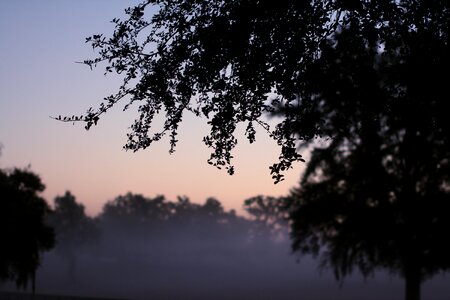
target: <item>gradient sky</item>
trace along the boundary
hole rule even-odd
[[[3,145],[0,168],[25,167],[30,164],[32,170],[40,175],[47,187],[44,196],[51,204],[56,195],[61,195],[68,189],[84,204],[91,215],[98,213],[105,202],[129,191],[152,197],[160,193],[173,201],[177,195],[186,195],[194,202],[204,202],[207,197],[213,196],[220,200],[227,209],[241,210],[243,200],[259,194],[276,196],[286,194],[298,181],[300,173],[304,165],[300,163],[286,174],[286,180],[274,186],[268,167],[278,159],[278,149],[276,143],[260,131],[256,143],[250,145],[240,133],[238,148],[234,151],[236,174],[232,176],[207,164],[210,151],[201,141],[208,131],[205,120],[186,115],[179,132],[179,144],[175,153],[170,156],[167,138],[145,150],[135,153],[123,151],[127,130],[136,115],[135,108],[122,113],[123,104],[112,110],[100,120],[99,125],[86,132],[82,123],[73,125],[52,120],[49,116],[82,114],[91,106],[95,108],[104,97],[115,92],[121,82],[118,76],[103,76],[103,65],[92,71],[86,66],[74,62],[96,57],[91,47],[84,43],[86,37],[100,33],[110,34],[113,29],[112,18],[124,16],[123,9],[139,1],[112,0],[94,1],[83,0],[71,1],[67,0],[15,1],[0,0],[0,141]]]

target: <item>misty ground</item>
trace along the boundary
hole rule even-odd
[[[356,275],[349,278],[341,285],[335,281],[330,271],[317,272],[317,262],[309,257],[304,257],[298,263],[295,256],[291,255],[288,242],[269,243],[265,245],[244,244],[238,245],[214,244],[210,241],[197,241],[191,244],[177,245],[172,241],[160,241],[158,245],[130,240],[114,246],[109,242],[104,241],[95,247],[85,249],[77,254],[76,264],[71,273],[67,259],[53,251],[45,255],[43,264],[37,275],[37,294],[132,299],[318,299],[340,299],[344,300],[361,299],[403,299],[403,282],[399,279],[381,272],[366,280]],[[449,299],[450,291],[448,277],[438,276],[423,285],[423,299],[444,300]],[[11,284],[5,284],[0,289],[11,291],[15,290]],[[7,300],[21,300],[24,298],[7,298]],[[41,298],[52,300],[56,298]],[[57,298],[63,300],[71,298]]]
[[[250,219],[237,216],[234,212],[225,212],[218,200],[210,199],[202,205],[192,203],[184,198],[175,203],[167,202],[162,198],[145,199],[138,195],[125,195],[106,205],[102,213],[95,220],[84,217],[72,218],[78,207],[69,193],[61,201],[66,209],[55,210],[53,222],[56,229],[56,248],[43,254],[42,263],[36,274],[36,292],[40,297],[31,300],[78,300],[69,297],[117,299],[278,299],[349,300],[395,300],[403,298],[404,284],[400,278],[381,271],[366,279],[356,272],[342,283],[337,282],[329,269],[318,270],[319,261],[310,256],[300,256],[292,254],[288,227],[268,222],[268,211],[252,210],[254,218]],[[449,277],[436,276],[423,285],[423,300],[448,300],[450,295]],[[0,300],[28,300],[25,294],[0,294]],[[0,291],[16,292],[13,283],[2,283]],[[73,213],[57,219],[58,211],[68,211]]]

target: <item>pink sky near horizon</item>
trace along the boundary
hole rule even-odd
[[[55,0],[33,1],[0,1],[0,83],[0,141],[3,145],[0,168],[24,167],[30,164],[33,171],[40,175],[47,188],[43,195],[49,202],[53,202],[53,198],[69,189],[85,205],[89,214],[94,215],[99,212],[105,202],[129,191],[151,197],[162,194],[171,200],[176,200],[176,195],[186,195],[194,202],[203,203],[207,197],[213,196],[220,200],[226,208],[242,212],[242,204],[245,199],[259,194],[277,196],[283,195],[298,183],[299,175],[305,164],[300,163],[286,174],[286,180],[274,186],[268,167],[277,160],[279,150],[275,142],[260,130],[255,144],[249,144],[243,135],[239,134],[239,144],[234,152],[236,173],[232,176],[207,164],[210,151],[201,140],[209,131],[205,120],[186,115],[179,132],[179,143],[175,153],[170,156],[168,139],[164,139],[146,150],[133,153],[122,150],[126,137],[127,129],[136,115],[134,108],[126,112],[121,111],[124,104],[119,105],[102,118],[97,126],[86,132],[82,123],[74,125],[53,120],[49,116],[82,114],[91,106],[95,108],[104,97],[116,92],[121,80],[114,76],[104,77],[102,65],[93,71],[85,66],[74,62],[96,57],[89,45],[84,43],[85,38],[93,34],[113,32],[113,25],[109,21],[116,17],[123,16],[123,10],[138,1],[60,1]]]

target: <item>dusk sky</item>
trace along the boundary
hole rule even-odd
[[[105,202],[129,191],[152,197],[160,193],[173,200],[179,195],[186,195],[194,202],[204,202],[207,197],[213,196],[220,200],[226,208],[241,211],[243,200],[259,194],[276,196],[286,194],[298,181],[300,173],[304,165],[300,163],[286,174],[286,180],[274,186],[268,167],[277,160],[279,152],[276,143],[260,130],[257,134],[257,142],[250,145],[243,135],[239,134],[239,143],[234,153],[236,174],[232,176],[207,164],[207,160],[211,151],[201,141],[209,129],[205,119],[198,119],[186,114],[179,132],[179,143],[175,153],[170,156],[168,137],[145,150],[134,153],[121,149],[126,141],[126,134],[136,115],[135,106],[125,112],[120,111],[126,103],[119,105],[102,118],[98,125],[89,131],[84,130],[84,125],[80,123],[74,125],[53,120],[50,116],[83,114],[91,106],[96,108],[104,97],[116,92],[122,80],[116,76],[104,76],[104,64],[92,71],[86,66],[75,62],[96,57],[89,44],[85,44],[85,38],[98,33],[111,34],[114,25],[109,22],[115,17],[123,17],[125,8],[139,2],[122,0],[86,1],[53,0],[31,1],[1,1],[0,3],[0,142],[3,146],[0,162],[0,168],[25,167],[30,164],[31,170],[40,175],[46,186],[44,196],[51,204],[56,195],[61,195],[68,189],[85,205],[89,214],[97,214]]]

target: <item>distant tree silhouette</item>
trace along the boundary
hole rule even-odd
[[[178,197],[176,202],[173,203],[173,214],[172,218],[175,223],[180,223],[180,225],[198,227],[199,229],[204,228],[204,225],[210,226],[214,226],[220,223],[220,219],[224,216],[225,212],[221,203],[216,199],[211,197],[207,199],[203,205],[191,202],[188,197],[182,196],[184,197]]]
[[[288,218],[287,201],[282,197],[278,198],[269,196],[263,196],[259,195],[248,199],[244,201],[244,209],[250,216],[253,221],[253,234],[255,238],[272,239],[277,240],[285,238],[287,234],[288,222]]]
[[[36,271],[40,264],[41,260],[41,253],[52,248],[54,244],[54,233],[51,227],[45,224],[44,219],[50,210],[46,202],[39,195],[45,188],[39,176],[27,169],[22,170],[17,168],[12,170],[4,170],[0,169],[0,236],[1,240],[0,255],[0,280],[13,280],[18,288],[26,288],[31,280],[33,294],[35,290],[35,283]]]
[[[192,203],[188,197],[184,196],[177,197],[177,201],[169,201],[163,196],[158,196],[154,198],[148,198],[139,194],[129,193],[123,196],[119,196],[105,204],[102,212],[99,217],[100,222],[104,223],[106,227],[116,227],[118,231],[125,230],[128,236],[131,231],[138,235],[146,235],[161,232],[173,231],[178,233],[183,232],[187,235],[191,234],[198,235],[202,235],[202,232],[209,232],[214,236],[221,236],[220,232],[224,233],[228,230],[233,231],[235,226],[242,228],[244,222],[242,217],[237,217],[235,210],[225,211],[220,201],[212,197],[206,199],[204,204]]]
[[[211,197],[207,198],[204,204],[201,208],[202,213],[203,213],[209,217],[219,217],[224,213],[224,209],[222,205],[218,199]]]
[[[115,251],[115,259],[122,261],[129,260],[131,255],[136,262],[142,259],[156,263],[161,259],[166,260],[170,257],[171,264],[177,264],[188,266],[196,262],[201,263],[206,263],[208,257],[220,257],[225,261],[230,255],[235,255],[249,246],[250,232],[253,222],[237,215],[234,210],[226,212],[219,200],[209,197],[203,204],[193,203],[187,196],[179,196],[176,201],[167,201],[164,196],[149,198],[142,195],[129,193],[123,196],[119,196],[104,205],[103,210],[98,219],[102,229],[103,245],[114,245]],[[140,245],[138,249],[130,249],[127,244]]]
[[[86,215],[84,205],[76,202],[76,197],[67,190],[63,196],[57,196],[54,200],[54,211],[49,217],[49,223],[55,228],[56,238],[56,250],[68,263],[68,269],[69,277],[72,281],[76,279],[75,276],[77,256],[82,247],[98,239],[100,233],[93,219]]]
[[[100,218],[106,225],[116,227],[120,232],[120,228],[125,229],[128,233],[132,228],[136,234],[147,232],[156,226],[157,227],[163,226],[171,216],[171,209],[169,204],[166,200],[164,196],[157,196],[154,198],[147,198],[139,194],[128,193],[125,195],[116,197],[115,199],[106,203],[103,208]]]

